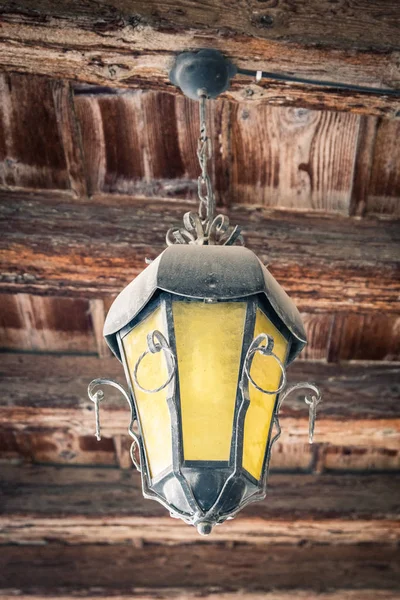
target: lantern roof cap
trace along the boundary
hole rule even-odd
[[[113,353],[120,359],[120,354],[117,341],[117,333],[134,319],[149,302],[157,290],[164,291],[189,298],[219,300],[227,300],[247,297],[258,294],[264,294],[278,318],[288,329],[293,336],[289,357],[289,363],[298,355],[306,343],[306,336],[299,311],[286,293],[253,252],[247,248],[235,246],[217,246],[175,245],[167,248],[117,296],[108,313],[104,326],[104,336]]]

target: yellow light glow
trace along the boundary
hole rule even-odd
[[[261,476],[264,457],[275,403],[276,395],[266,395],[259,391],[250,383],[249,387],[250,403],[245,419],[243,455],[243,467],[254,477],[258,480]],[[256,353],[251,367],[250,373],[255,382],[264,389],[274,391],[279,387],[281,379],[281,370],[275,359]],[[257,309],[254,338],[262,333],[270,335],[274,338],[274,352],[284,364],[287,352],[288,342],[261,310]]]
[[[163,320],[162,310],[160,307],[137,325],[122,339],[132,384],[137,402],[139,417],[142,429],[151,476],[155,477],[172,464],[171,421],[166,399],[168,387],[156,393],[145,393],[134,384],[132,375],[137,361],[142,352],[148,349],[147,342],[147,334],[155,330],[159,331],[166,336],[165,326]],[[137,378],[141,386],[147,389],[155,389],[161,386],[166,380],[168,376],[164,351],[153,354],[148,354],[141,363],[138,370]]]
[[[173,302],[173,314],[179,375],[184,453],[185,460],[229,461],[233,429],[233,424],[246,314],[246,302],[225,302],[208,304],[203,302]]]

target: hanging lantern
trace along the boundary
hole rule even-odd
[[[96,435],[100,439],[99,404],[105,396],[99,386],[109,383],[122,391],[131,408],[131,422],[129,432],[133,439],[131,454],[135,466],[141,471],[144,497],[160,501],[173,515],[195,526],[202,535],[210,533],[214,525],[231,518],[246,505],[265,496],[270,450],[280,433],[278,414],[283,398],[295,388],[309,387],[313,394],[305,399],[310,409],[310,443],[313,435],[316,407],[320,399],[319,390],[311,384],[301,383],[286,390],[286,366],[295,359],[307,342],[299,313],[294,304],[253,252],[237,244],[243,243],[238,227],[231,229],[227,217],[214,215],[215,202],[207,167],[210,149],[206,131],[206,98],[213,94],[204,89],[204,55],[215,81],[225,90],[221,62],[212,71],[216,59],[213,50],[195,54],[195,69],[201,63],[202,85],[200,89],[200,136],[198,150],[201,173],[199,180],[200,214],[189,213],[184,216],[184,227],[171,229],[167,234],[168,248],[119,294],[108,313],[104,328],[104,335],[113,353],[123,364],[129,388],[129,394],[117,383],[103,379],[93,380],[89,386],[89,396],[96,405]],[[183,74],[187,86],[188,53],[184,54]],[[226,77],[233,70],[226,66]]]

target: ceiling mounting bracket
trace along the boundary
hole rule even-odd
[[[208,98],[215,98],[228,89],[230,85],[230,80],[237,72],[237,68],[233,63],[217,50],[208,49],[204,49],[197,52],[185,52],[178,55],[170,72],[170,80],[175,86],[179,87],[186,96],[195,100],[199,100],[202,95]]]

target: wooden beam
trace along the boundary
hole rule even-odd
[[[25,517],[36,518],[87,517],[88,521],[94,518],[103,518],[105,523],[111,518],[141,518],[145,517],[157,519],[164,517],[173,529],[177,522],[171,521],[165,509],[157,502],[144,499],[141,490],[140,475],[135,471],[126,471],[114,468],[39,466],[28,466],[2,465],[0,487],[2,494],[2,519],[12,519]],[[254,503],[245,508],[239,520],[252,518],[266,522],[270,520],[283,521],[294,519],[304,522],[319,522],[331,519],[351,522],[359,519],[363,522],[385,520],[396,521],[398,509],[397,491],[400,480],[400,474],[342,474],[338,475],[282,474],[272,474],[269,479],[268,501]],[[226,530],[235,525],[233,521],[224,525]],[[336,533],[331,531],[324,534],[335,537]],[[96,502],[90,501],[95,496]]]
[[[88,356],[77,357],[18,354],[2,354],[0,376],[6,391],[0,399],[0,424],[3,434],[3,458],[14,448],[15,457],[21,456],[32,460],[60,462],[58,454],[67,462],[96,460],[105,464],[115,464],[115,449],[122,465],[129,466],[122,444],[127,439],[128,415],[126,404],[118,392],[110,388],[107,392],[107,401],[102,406],[101,421],[104,440],[118,436],[116,447],[97,445],[94,439],[94,420],[93,405],[87,397],[87,385],[92,378],[106,376],[126,384],[121,364],[114,358],[100,359]],[[272,466],[279,469],[323,470],[327,465],[329,469],[359,470],[370,468],[390,470],[398,468],[400,431],[399,394],[396,384],[399,372],[398,365],[357,364],[329,365],[319,362],[297,361],[289,369],[289,383],[304,380],[315,381],[321,388],[323,400],[318,412],[314,450],[319,451],[317,461],[308,443],[308,413],[300,395],[292,394],[281,409],[282,438],[273,453]],[[75,456],[79,450],[89,449],[92,458]],[[90,436],[93,442],[75,440],[76,436]],[[6,440],[12,433],[13,441],[7,445]]]
[[[168,228],[181,222],[183,213],[193,209],[193,203],[173,203],[169,201],[104,196],[87,202],[66,202],[65,196],[48,198],[42,196],[2,193],[0,200],[0,217],[2,221],[2,236],[0,242],[0,291],[95,297],[117,293],[145,267],[145,257],[154,258],[165,248],[165,233]],[[303,311],[398,312],[400,285],[398,275],[400,257],[398,240],[399,229],[396,223],[370,219],[362,220],[311,214],[282,212],[250,207],[233,207],[230,212],[231,221],[242,226],[248,247],[254,251],[264,263],[268,263],[272,273]]]
[[[125,468],[132,468],[129,452],[130,440],[127,434],[128,413],[123,399],[111,387],[107,392],[107,401],[102,407],[101,417],[103,437],[101,443],[95,441],[93,406],[87,397],[87,384],[94,377],[107,376],[124,383],[125,378],[120,364],[114,359],[100,360],[94,357],[53,356],[12,353],[2,355],[0,376],[7,391],[0,402],[0,424],[2,441],[0,452],[0,459],[66,464],[100,464],[107,466],[119,464]],[[282,409],[281,420],[283,432],[272,453],[271,469],[282,471],[381,471],[398,470],[400,465],[397,379],[398,365],[357,364],[327,365],[320,362],[297,361],[289,370],[289,381],[310,380],[320,385],[324,401],[319,410],[314,446],[309,446],[307,438],[307,411],[303,402],[294,395],[288,399]]]
[[[399,89],[398,42],[399,9],[396,0],[349,2],[339,9],[328,1],[311,0],[298,6],[288,2],[262,5],[255,0],[237,2],[228,6],[221,1],[210,4],[204,0],[195,4],[187,0],[163,3],[156,0],[137,1],[133,3],[104,1],[95,8],[90,0],[50,3],[45,0],[37,1],[33,10],[29,0],[20,0],[11,4],[3,0],[0,4],[1,29],[0,34],[0,68],[9,71],[26,72],[114,87],[152,87],[176,92],[168,81],[168,73],[175,53],[190,49],[210,47],[220,49],[243,69],[286,72],[302,77],[380,88]],[[398,97],[379,96],[373,92],[364,94],[306,85],[288,84],[266,80],[257,85],[254,81],[242,76],[236,78],[231,90],[225,96],[237,101],[255,100],[272,104],[348,110],[368,114],[396,116],[400,108]]]
[[[399,573],[398,554],[399,523],[395,516],[398,476],[317,476],[275,475],[270,478],[268,501],[248,506],[237,519],[223,525],[207,543],[201,542],[192,528],[169,517],[159,504],[142,499],[138,475],[112,469],[86,469],[39,467],[25,469],[5,466],[2,470],[2,496],[0,582],[2,588],[18,588],[25,591],[86,588],[94,586],[118,592],[136,586],[187,586],[200,588],[216,585],[221,589],[238,590],[243,588],[265,590],[305,587],[312,590],[329,591],[339,588],[356,588],[397,589]]]
[[[45,545],[48,538],[57,543],[78,546],[82,544],[124,544],[128,538],[135,546],[140,546],[143,542],[173,545],[199,542],[197,530],[182,522],[171,522],[169,516],[159,517],[137,516],[98,517],[94,515],[89,518],[72,516],[60,518],[51,515],[39,517],[7,515],[6,517],[0,515],[0,545],[14,544],[23,545]],[[213,536],[216,542],[240,542],[257,546],[279,544],[290,546],[299,546],[304,539],[311,544],[351,545],[356,544],[381,544],[396,545],[400,540],[400,523],[398,519],[341,520],[337,518],[315,521],[290,518],[271,520],[242,516],[226,526],[216,529]]]
[[[248,592],[242,589],[239,593],[233,592],[216,591],[212,589],[202,588],[200,597],[205,600],[243,600],[399,600],[398,592],[362,589],[358,590],[343,590],[323,593],[301,590],[266,592]],[[136,600],[199,600],[199,590],[194,588],[163,588],[133,589],[127,594],[120,595],[103,589],[95,589],[97,594],[93,595],[93,590],[80,588],[79,597],[88,600],[97,600],[101,598],[105,600],[125,600],[132,597]],[[26,595],[19,589],[15,588],[4,592],[0,591],[0,600],[15,600],[16,596],[20,600],[43,600],[43,595],[32,594]],[[46,593],[46,600],[76,600],[76,594],[67,595],[64,590],[59,592]]]
[[[128,538],[123,544],[94,544],[70,545],[48,542],[44,545],[5,545],[0,556],[0,585],[3,589],[18,588],[23,592],[42,592],[43,596],[58,590],[63,593],[79,593],[82,588],[102,588],[109,593],[129,593],[134,587],[190,587],[196,589],[200,595],[202,589],[211,587],[238,592],[243,589],[262,591],[300,589],[325,592],[337,589],[359,589],[398,590],[400,571],[400,550],[391,544],[329,545],[308,544],[296,546],[260,544],[257,548],[245,543],[222,543],[211,541],[173,546],[151,543],[135,547]]]

